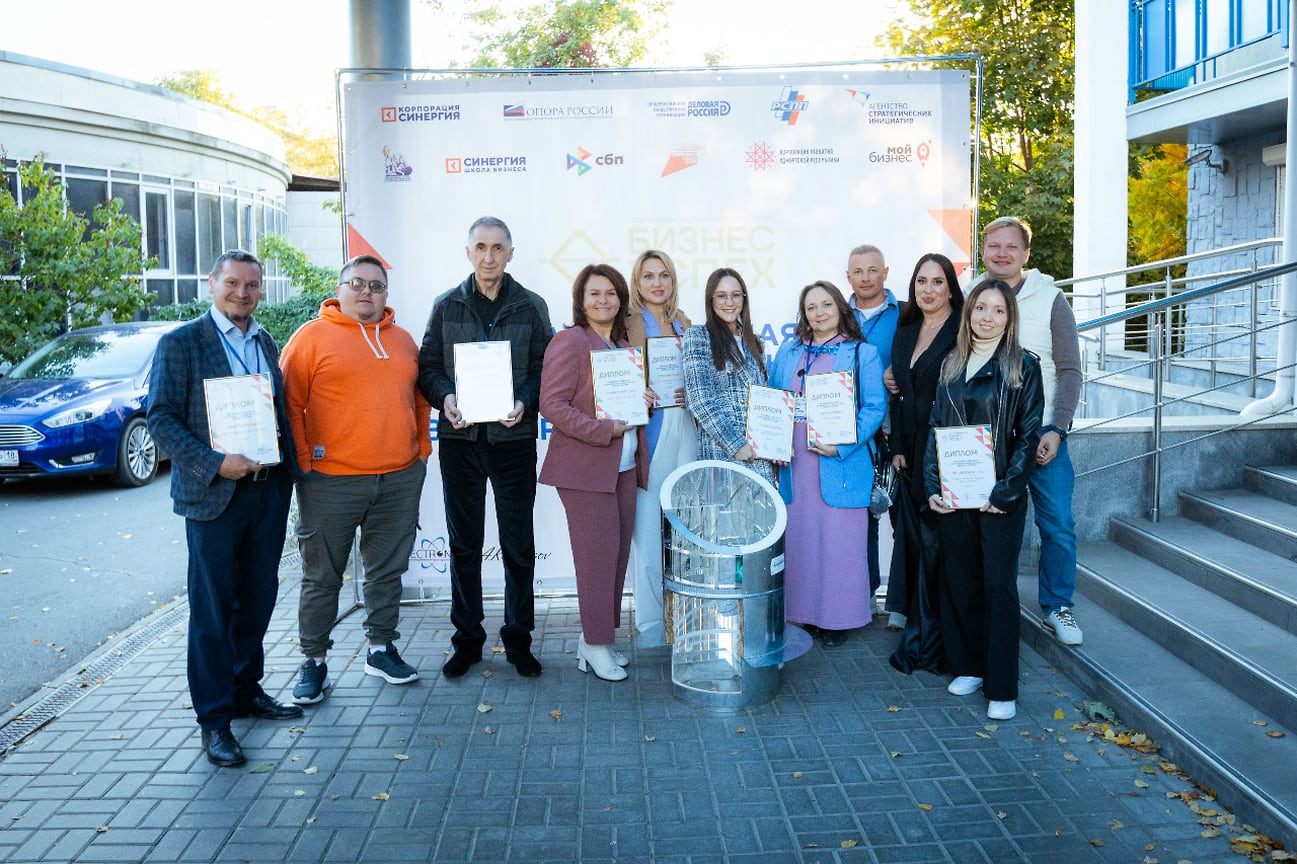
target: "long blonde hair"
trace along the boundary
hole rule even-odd
[[[664,251],[650,249],[644,251],[636,258],[631,271],[629,312],[641,313],[644,307],[638,288],[644,266],[649,260],[657,259],[665,266],[671,281],[671,290],[665,305],[668,320],[673,321],[681,317],[678,305],[678,285],[677,272],[673,261]]]
[[[955,349],[948,354],[942,365],[941,380],[947,384],[964,377],[974,346],[974,338],[971,327],[971,318],[979,297],[987,291],[994,290],[1000,292],[1005,301],[1007,320],[998,351],[1000,373],[1009,386],[1016,389],[1021,386],[1024,352],[1019,341],[1019,319],[1018,306],[1013,291],[1005,282],[998,280],[984,280],[972,289],[963,306]]]

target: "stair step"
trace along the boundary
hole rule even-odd
[[[1297,505],[1290,504],[1243,489],[1182,492],[1178,495],[1180,514],[1188,518],[1288,559],[1297,561]]]
[[[1261,467],[1245,466],[1244,471],[1244,488],[1290,504],[1297,505],[1297,466],[1275,466]]]
[[[1297,634],[1297,563],[1182,517],[1169,516],[1155,523],[1147,519],[1118,517],[1110,520],[1109,537],[1120,546],[1157,564],[1185,579],[1293,634]]]
[[[1297,688],[1287,682],[1297,682],[1297,636],[1241,608],[1224,601],[1207,590],[1134,553],[1112,543],[1087,543],[1078,548],[1078,581],[1104,608],[1256,707],[1286,725],[1297,727]]]
[[[1020,578],[1024,641],[1079,686],[1114,709],[1123,725],[1146,733],[1161,745],[1163,755],[1205,786],[1216,790],[1220,803],[1233,809],[1242,820],[1273,836],[1297,837],[1297,730],[1279,722],[1185,662],[1186,646],[1166,648],[1106,610],[1104,598],[1091,593],[1089,584],[1077,588],[1078,621],[1085,631],[1085,645],[1074,647],[1063,646],[1039,626],[1034,573]],[[1276,739],[1265,736],[1266,731],[1283,731],[1287,737]]]

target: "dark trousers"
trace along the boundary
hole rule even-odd
[[[636,471],[632,469],[619,473],[615,491],[609,493],[560,488],[557,491],[566,513],[573,556],[583,637],[587,645],[613,645],[616,630],[621,624],[621,608],[636,509]]]
[[[360,529],[359,551],[364,567],[363,593],[366,617],[363,623],[368,641],[378,645],[397,641],[402,582],[417,531],[419,502],[426,473],[426,464],[418,459],[405,468],[383,474],[329,475],[312,470],[297,484],[299,516],[296,533],[303,564],[303,579],[299,601],[300,650],[306,657],[324,657],[333,644],[331,634],[337,615],[343,573]]]
[[[440,439],[440,465],[451,562],[452,589],[451,622],[456,631],[451,640],[456,649],[478,654],[485,643],[481,572],[483,553],[486,486],[489,480],[494,498],[501,555],[505,573],[505,618],[499,636],[508,650],[530,649],[534,618],[534,588],[535,551],[533,512],[536,490],[536,444],[534,439],[492,443],[481,440]]]
[[[869,587],[870,609],[874,608],[874,597],[881,585],[881,579],[880,558],[878,546],[879,540],[880,518],[871,512],[868,515],[868,525],[867,536],[868,540],[867,561]]]
[[[239,480],[231,501],[223,513],[210,521],[187,519],[189,628],[188,633],[188,678],[192,703],[200,726],[208,731],[228,727],[234,714],[234,704],[255,698],[263,692],[259,683],[264,673],[264,637],[277,597],[279,567],[283,552],[291,485],[288,469],[278,466],[263,481]]]
[[[1019,604],[1017,588],[1017,563],[1025,525],[1024,504],[1012,512],[996,515],[969,509],[935,517],[940,539],[939,618],[947,671],[956,676],[983,677],[983,692],[989,700],[1006,701],[1017,699],[1019,642]]]

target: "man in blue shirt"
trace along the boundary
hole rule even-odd
[[[862,244],[852,249],[849,254],[846,275],[852,293],[848,299],[864,336],[864,341],[878,349],[883,370],[890,368],[892,347],[900,312],[899,303],[892,293],[885,288],[888,270],[883,253],[877,246]],[[881,583],[878,545],[879,519],[870,512],[868,535],[868,563],[871,595],[877,591]],[[889,428],[886,419],[882,430]],[[880,430],[879,436],[886,434]]]

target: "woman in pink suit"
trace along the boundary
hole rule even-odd
[[[582,634],[578,652],[578,667],[610,682],[626,679],[626,656],[612,650],[615,630],[621,624],[621,604],[636,510],[636,489],[646,487],[648,478],[648,449],[643,428],[629,426],[623,419],[596,419],[590,352],[629,346],[624,313],[630,300],[626,280],[615,268],[604,264],[587,266],[578,274],[573,287],[573,325],[556,334],[546,351],[542,368],[540,412],[554,426],[538,481],[556,487],[566,514],[575,566]],[[652,393],[646,390],[646,401],[652,405]]]

